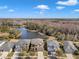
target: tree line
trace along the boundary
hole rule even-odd
[[[51,36],[55,36],[57,39],[58,40],[62,41],[60,40],[66,40],[77,41],[79,38],[79,30],[75,29],[77,28],[73,29],[69,28],[71,29],[67,28],[63,27],[65,28],[62,27],[50,26],[47,24],[39,24],[31,22],[27,22],[24,24],[27,29],[32,30],[37,30],[35,31],[40,32],[46,35]]]

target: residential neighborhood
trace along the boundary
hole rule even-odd
[[[60,46],[62,46],[58,43],[61,43],[53,39],[47,40],[47,50],[44,49],[44,43],[43,39],[37,38],[35,39],[28,39],[30,40],[26,39],[20,40],[14,42],[10,41],[0,41],[0,59],[24,59],[22,58],[27,59],[70,59],[68,58],[76,59],[73,57],[74,55],[73,56],[74,52],[79,50],[78,48],[77,50],[77,47],[70,41],[64,41],[63,45],[63,49],[62,50]],[[62,52],[64,48],[64,52],[65,52],[63,56],[62,55],[63,53]],[[44,52],[45,51],[47,52]],[[46,54],[48,55],[45,55]],[[61,55],[58,55],[59,54]]]

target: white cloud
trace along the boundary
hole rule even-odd
[[[10,12],[14,12],[15,10],[14,9],[10,9],[7,5],[2,5],[4,6],[0,6],[0,10],[4,10]]]
[[[56,6],[56,9],[61,10],[65,8],[64,6]]]
[[[7,9],[9,7],[5,5],[4,6],[0,6],[0,9]]]
[[[12,9],[7,10],[10,12],[14,12],[16,10]]]
[[[73,11],[78,12],[79,12],[79,9],[76,9]]]
[[[37,5],[35,8],[43,10],[47,10],[51,8],[48,7],[48,5]]]
[[[57,4],[70,6],[78,4],[78,0],[70,0],[66,1],[58,1]]]
[[[41,15],[45,13],[45,11],[50,9],[48,5],[38,5],[35,7],[34,8],[41,10],[39,12]]]
[[[40,14],[44,14],[44,12],[42,11],[39,12]]]

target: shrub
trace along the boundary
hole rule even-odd
[[[79,51],[77,49],[74,53],[74,55],[79,55]]]

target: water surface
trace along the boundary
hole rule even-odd
[[[31,32],[26,29],[27,28],[21,27],[23,28],[19,28],[17,29],[21,31],[21,34],[20,39],[31,39],[38,38],[42,38],[44,37],[36,32]]]

